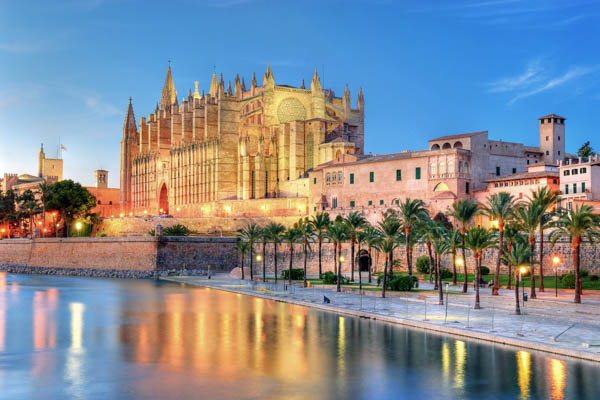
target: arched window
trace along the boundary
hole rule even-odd
[[[452,148],[451,144],[447,142],[448,143],[444,143],[442,147],[442,149],[450,149]]]
[[[463,163],[464,162],[460,161],[458,163],[458,173],[462,173],[463,171]]]
[[[342,179],[342,171],[338,171],[338,181],[340,181],[341,183]]]
[[[330,174],[331,173],[327,173],[326,176],[326,182],[330,182],[331,179]]]
[[[453,160],[449,160],[448,163],[448,173],[453,174],[454,172],[454,162]]]
[[[464,164],[464,169],[465,173],[467,173],[468,175],[469,171],[469,165],[467,161],[465,161]]]
[[[449,191],[449,187],[443,182],[439,182],[435,187],[433,191],[436,192]]]
[[[431,150],[439,150],[440,148],[439,144],[434,144],[433,146],[432,144]]]
[[[458,141],[456,142],[455,142],[453,147],[456,148],[461,148],[463,147],[462,142]]]
[[[337,177],[337,175],[334,171],[331,175],[331,180],[335,182]]]
[[[430,170],[431,175],[436,175],[437,173],[437,166],[435,162],[434,162],[430,164]]]
[[[439,173],[441,174],[445,174],[446,172],[446,165],[445,161],[441,161],[439,164]]]

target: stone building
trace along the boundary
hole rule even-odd
[[[85,187],[96,199],[96,207],[89,212],[96,213],[100,218],[109,217],[115,217],[120,215],[120,188],[108,188],[108,171],[104,170],[96,170],[94,173],[95,182],[94,186],[89,187]]]
[[[594,155],[590,157],[575,157],[561,160],[559,165],[560,175],[561,203],[564,208],[573,208],[575,205],[586,204],[593,206],[597,212],[600,212],[600,156]]]
[[[41,183],[50,184],[63,180],[63,160],[59,158],[55,159],[47,158],[46,157],[42,143],[38,157],[38,172],[37,176],[26,174],[5,173],[3,179],[0,179],[0,190],[5,191],[12,190],[17,194],[21,194],[27,190],[37,191]]]
[[[316,70],[308,90],[303,82],[297,87],[277,84],[269,65],[259,86],[254,74],[248,89],[243,78],[235,77],[233,86],[214,73],[208,93],[199,92],[198,85],[179,101],[169,66],[160,102],[148,117],[143,117],[136,123],[131,99],[126,115],[121,146],[121,205],[123,212],[136,214],[168,214],[176,216],[191,216],[214,215],[236,208],[246,215],[264,214],[265,205],[278,215],[287,211],[286,202],[268,202],[272,199],[297,197],[306,199],[308,195],[307,171],[344,154],[362,155],[364,151],[364,97],[360,90],[355,108],[351,108],[351,96],[347,86],[342,97],[336,97],[332,90],[323,88]],[[243,206],[224,205],[223,201],[243,201]],[[284,208],[275,210],[280,204]]]

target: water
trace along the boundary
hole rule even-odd
[[[600,395],[600,365],[506,347],[453,338],[373,321],[358,319],[220,291],[147,281],[137,281],[0,274],[0,399],[126,399],[149,398],[163,399],[190,398],[225,399],[390,399],[394,398],[553,399],[598,399]]]

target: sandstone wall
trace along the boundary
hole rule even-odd
[[[108,237],[104,238],[62,238],[18,239],[0,240],[0,266],[6,268],[19,266],[18,272],[25,272],[29,269],[36,273],[44,269],[77,270],[86,276],[85,270],[98,271],[125,271],[140,272],[139,277],[146,277],[148,272],[163,272],[183,269],[192,270],[204,270],[210,267],[212,271],[229,271],[237,266],[238,259],[234,239],[230,238],[194,237],[164,237],[160,240],[150,237],[137,237],[117,238]],[[108,276],[100,272],[99,276]]]

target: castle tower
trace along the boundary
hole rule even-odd
[[[108,186],[108,171],[104,170],[96,170],[95,172],[94,170],[95,186],[97,188],[107,188]]]
[[[43,148],[43,144],[42,142],[41,147],[38,157],[38,175],[39,177],[43,177],[43,171],[44,173],[43,167],[45,156],[45,154]]]
[[[539,118],[540,151],[543,151],[544,162],[554,164],[558,164],[558,160],[565,158],[565,122],[566,118],[553,114],[552,114]]]
[[[130,97],[128,108],[123,127],[123,135],[121,143],[120,192],[120,202],[121,206],[124,211],[129,211],[131,206],[132,196],[131,197],[132,191],[131,183],[132,177],[132,162],[133,158],[138,151],[139,143],[139,139],[137,135],[137,130],[134,113]]]

